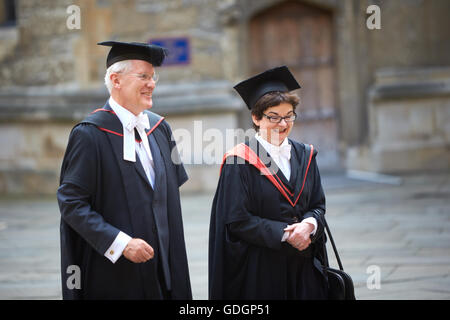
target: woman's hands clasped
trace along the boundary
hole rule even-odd
[[[290,225],[283,230],[290,233],[286,241],[295,248],[300,251],[305,250],[309,246],[311,242],[310,235],[314,229],[314,225],[310,223],[306,222],[297,223]]]

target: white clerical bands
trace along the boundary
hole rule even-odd
[[[137,116],[131,117],[129,122],[126,126],[124,132],[124,160],[135,162],[136,160],[136,145],[135,140],[136,140],[134,128],[135,130],[135,127],[139,134],[143,144],[144,148],[152,161],[150,149],[145,130],[150,128],[149,120],[147,114],[142,113]]]

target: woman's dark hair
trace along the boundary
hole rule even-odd
[[[280,105],[282,103],[288,103],[292,105],[294,111],[299,103],[300,99],[297,94],[286,92],[280,92],[270,92],[264,95],[256,102],[254,107],[251,110],[251,114],[255,116],[257,120],[262,120],[263,114],[268,108]],[[257,132],[260,127],[253,123],[253,127]]]

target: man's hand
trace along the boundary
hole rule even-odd
[[[145,262],[154,257],[154,251],[152,247],[148,243],[141,239],[134,238],[129,241],[122,254],[129,260],[135,263],[141,263]]]
[[[296,223],[288,226],[284,231],[290,232],[289,236],[286,241],[298,250],[301,251],[305,249],[309,246],[311,242],[310,235],[314,229],[313,225],[307,222],[299,222],[301,223]]]

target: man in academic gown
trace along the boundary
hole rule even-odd
[[[287,138],[280,147],[271,145],[258,134],[247,142],[236,146],[225,155],[217,188],[213,202],[211,215],[209,241],[209,299],[323,299],[327,297],[326,280],[322,267],[324,260],[324,236],[322,219],[325,213],[325,198],[316,161],[317,152],[313,146],[303,144]],[[300,87],[286,68],[278,68],[246,81],[242,87],[237,89],[250,109],[260,97],[269,92],[286,92]],[[285,240],[288,227],[307,220],[314,223],[316,230],[303,248],[296,248]],[[288,145],[290,175],[288,179],[272,157],[276,151],[280,153],[283,146]],[[250,93],[257,93],[256,98]]]
[[[192,299],[182,221],[179,188],[188,178],[179,158],[169,125],[163,118],[147,110],[152,107],[152,95],[156,81],[155,67],[161,65],[166,53],[165,49],[154,45],[108,41],[99,44],[111,47],[107,60],[107,71],[105,80],[111,96],[105,106],[94,111],[72,129],[62,165],[60,181],[57,197],[61,213],[60,235],[61,239],[61,260],[62,290],[64,299]]]

